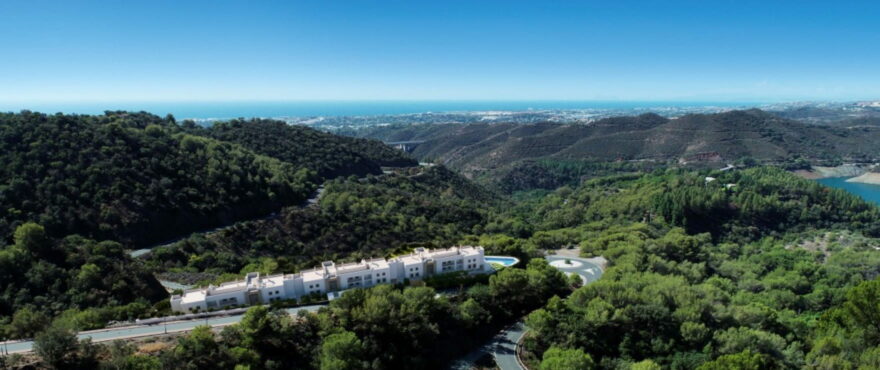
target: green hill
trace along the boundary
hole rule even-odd
[[[235,122],[219,125],[216,129],[200,130],[190,123],[180,126],[170,117],[162,118],[144,113],[109,112],[98,116],[47,114],[23,112],[0,114],[0,201],[0,235],[9,240],[13,229],[22,222],[33,221],[45,226],[50,235],[60,237],[75,233],[101,240],[116,240],[132,246],[145,245],[202,229],[263,216],[284,206],[299,204],[310,196],[323,176],[380,173],[380,165],[387,163],[410,163],[400,153],[377,142],[336,136],[305,128],[284,128],[279,123]],[[242,145],[216,139],[234,139]]]
[[[193,130],[193,133],[202,135],[226,142],[236,143],[255,152],[287,162],[299,167],[311,168],[321,176],[330,178],[339,176],[375,174],[381,173],[380,166],[417,166],[417,162],[400,151],[373,140],[338,136],[302,126],[289,125],[281,121],[257,119],[247,120],[240,119],[215,124],[208,128]]]
[[[0,318],[0,331],[6,330],[10,337],[32,337],[35,332],[49,323],[51,318],[69,310],[64,316],[80,329],[101,327],[111,320],[130,320],[151,312],[153,303],[167,298],[167,293],[144,265],[135,261],[127,254],[123,245],[110,241],[98,242],[77,236],[69,236],[60,240],[47,237],[42,227],[31,222],[16,228],[14,244],[3,247],[0,243]]]
[[[837,128],[808,125],[756,110],[712,114],[693,114],[671,119],[652,114],[604,119],[588,124],[560,124],[556,123],[524,124],[493,123],[460,125],[394,126],[365,130],[359,135],[389,141],[425,141],[415,147],[412,154],[423,160],[436,160],[471,176],[490,175],[524,162],[544,159],[551,160],[604,162],[611,161],[640,161],[724,164],[748,157],[766,163],[779,163],[801,158],[818,163],[873,160],[880,157],[880,128]]]
[[[289,207],[281,211],[277,218],[244,222],[218,232],[206,235],[198,234],[171,245],[155,248],[149,256],[152,265],[157,269],[191,281],[190,277],[231,273],[237,278],[240,271],[287,272],[313,266],[325,260],[352,259],[384,256],[399,250],[419,246],[444,247],[454,243],[461,237],[485,222],[487,210],[500,200],[494,194],[443,167],[434,167],[402,169],[393,174],[356,179],[342,178],[328,182],[319,204],[312,207]]]

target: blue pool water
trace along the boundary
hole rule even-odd
[[[860,183],[846,182],[848,178],[840,177],[836,177],[832,178],[827,178],[816,180],[819,182],[827,186],[845,190],[875,204],[880,205],[880,185],[876,185]]]
[[[490,263],[495,263],[500,264],[506,267],[512,266],[519,262],[518,258],[513,257],[499,256],[485,256],[484,258],[485,262]]]

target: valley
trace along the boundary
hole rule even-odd
[[[101,116],[48,116],[30,112],[3,116],[0,126],[7,148],[2,191],[7,247],[1,251],[3,331],[14,345],[44,346],[47,339],[172,314],[170,297],[183,292],[163,289],[156,277],[207,291],[251,273],[271,277],[310,269],[328,262],[393,261],[421,250],[468,244],[520,263],[479,278],[450,275],[349,289],[328,303],[320,294],[257,305],[233,316],[207,308],[219,326],[211,330],[192,320],[170,344],[153,327],[118,330],[153,330],[118,357],[160,366],[210,363],[224,368],[245,363],[261,369],[270,361],[290,367],[312,367],[326,349],[339,344],[355,351],[355,361],[373,359],[376,368],[422,367],[444,368],[465,357],[475,364],[483,346],[512,324],[524,323],[518,355],[496,358],[501,366],[520,362],[533,368],[565,355],[607,370],[641,363],[684,368],[710,368],[740,356],[769,368],[793,368],[817,361],[860,363],[859,353],[874,344],[859,318],[830,319],[865,307],[860,294],[870,294],[880,271],[880,208],[849,193],[820,184],[837,178],[810,180],[802,178],[865,174],[875,153],[872,130],[811,126],[752,110],[667,118],[656,115],[611,118],[588,124],[474,124],[372,128],[368,139],[349,138],[270,120],[232,120],[208,128],[142,113],[111,112]],[[100,361],[86,354],[129,345],[76,342],[66,363]],[[134,258],[126,251],[150,244],[156,236],[135,231],[162,227],[164,221],[176,226],[157,235],[177,238]],[[828,361],[823,342],[843,340],[850,345]],[[578,270],[581,261],[604,261],[603,271]],[[393,149],[380,141],[408,141],[413,147]],[[173,349],[143,353],[152,343]],[[119,176],[94,177],[96,169]],[[313,312],[292,315],[303,304]],[[229,225],[203,233],[202,226]],[[65,189],[98,189],[70,194]],[[307,203],[320,185],[321,196]],[[37,196],[23,195],[34,185]],[[547,256],[561,249],[567,256]]]

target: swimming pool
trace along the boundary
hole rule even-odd
[[[520,260],[514,257],[504,256],[484,256],[484,261],[488,263],[496,263],[506,267],[512,266],[518,263]]]

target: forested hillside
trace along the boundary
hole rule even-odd
[[[875,319],[845,316],[845,312],[867,310],[876,316],[878,308],[863,301],[853,303],[855,295],[875,293],[846,293],[856,285],[876,293],[876,285],[864,285],[880,276],[880,254],[876,252],[880,210],[852,195],[827,188],[777,169],[760,168],[724,173],[659,172],[642,176],[621,176],[590,181],[576,189],[564,188],[548,195],[528,201],[498,217],[489,228],[505,231],[504,220],[517,219],[532,227],[521,247],[577,244],[585,256],[605,256],[611,264],[600,281],[578,289],[568,299],[552,300],[545,308],[530,314],[526,322],[535,332],[525,343],[535,364],[551,350],[580,350],[602,369],[626,368],[640,362],[681,369],[751,368],[815,368],[821,363],[833,363],[840,367],[876,363],[876,357],[859,356],[880,344],[869,327],[855,334],[845,332]],[[707,183],[706,175],[717,178]]]
[[[309,197],[323,177],[353,174],[380,173],[379,164],[412,164],[402,154],[377,142],[340,137],[305,128],[285,128],[278,122],[236,122],[219,125],[216,131],[201,132],[188,123],[185,130],[170,117],[162,118],[144,113],[109,112],[101,116],[55,115],[23,112],[0,114],[0,194],[0,236],[9,241],[15,226],[28,221],[40,222],[52,236],[79,234],[101,240],[116,240],[129,245],[143,245],[197,230],[265,215],[284,206],[299,204]],[[241,145],[212,138],[237,137]],[[183,131],[197,131],[205,136],[189,134]]]
[[[628,149],[686,156],[700,149],[696,137],[746,156],[769,152],[778,158],[832,158],[843,140],[862,141],[874,134],[835,129],[819,134],[796,123],[752,111],[669,120],[651,115],[610,120],[583,127],[548,124],[518,126],[486,125],[493,134],[484,140],[479,126],[461,126],[473,148],[449,142],[439,145],[452,153],[449,162],[505,190],[497,193],[442,165],[405,167],[382,172],[379,165],[410,165],[415,162],[375,141],[348,139],[269,121],[234,121],[206,129],[146,114],[111,112],[97,117],[25,113],[0,115],[0,158],[10,165],[0,168],[0,223],[9,240],[0,255],[0,335],[37,338],[38,346],[68,343],[44,360],[55,366],[137,368],[324,368],[442,368],[523,316],[531,329],[524,343],[524,360],[536,368],[630,369],[805,368],[873,368],[880,363],[880,313],[875,302],[880,293],[880,209],[844,191],[831,189],[774,167],[753,167],[757,159],[725,171],[674,167],[663,161],[619,161],[589,157],[599,141],[646,136]],[[163,312],[168,303],[153,274],[185,283],[207,283],[239,278],[243,272],[292,272],[325,260],[347,260],[399,254],[418,246],[443,247],[456,244],[483,245],[487,254],[518,256],[524,263],[490,277],[426,281],[449,297],[426,287],[383,286],[351,291],[316,315],[303,314],[294,319],[271,307],[253,308],[243,322],[216,334],[202,328],[179,338],[171,348],[135,353],[132,346],[77,343],[70,332]],[[580,278],[567,277],[541,259],[545,251],[576,245],[582,256],[605,257],[610,262],[600,281],[581,287]],[[275,211],[276,216],[240,222],[215,232],[194,234],[135,260],[125,253],[128,246]],[[317,204],[301,206],[320,181],[326,186]],[[570,135],[593,132],[585,139]],[[493,162],[491,171],[478,167]]]
[[[880,129],[868,127],[836,128],[802,124],[757,110],[711,114],[692,114],[669,120],[654,114],[603,119],[589,124],[507,124],[503,123],[390,126],[360,130],[356,135],[391,141],[425,141],[416,146],[411,154],[423,160],[435,160],[474,178],[497,178],[499,173],[523,173],[522,167],[533,166],[543,160],[592,163],[618,161],[639,163],[644,162],[720,166],[741,160],[756,161],[760,163],[793,163],[796,159],[815,164],[833,164],[842,161],[869,161],[880,158],[880,147],[874,144],[880,139]],[[532,176],[524,173],[525,178],[514,182],[536,182]]]
[[[319,207],[289,211],[274,225],[261,229],[251,224],[204,239],[191,239],[153,255],[153,262],[172,269],[216,272],[240,270],[286,271],[302,256],[361,256],[395,252],[388,245],[411,246],[458,238],[463,243],[484,245],[488,254],[518,255],[528,269],[510,268],[452,297],[437,296],[431,288],[378,287],[351,291],[316,315],[302,314],[296,319],[267,308],[252,308],[246,319],[216,335],[203,328],[179,339],[174,348],[151,354],[116,349],[105,358],[144,364],[148,369],[169,366],[230,368],[244,363],[255,369],[276,367],[389,369],[405,367],[442,368],[527,312],[529,330],[524,343],[524,360],[535,369],[707,369],[872,368],[880,362],[880,324],[876,298],[880,292],[880,242],[877,238],[880,209],[842,191],[830,189],[778,169],[763,167],[726,172],[714,171],[658,170],[648,174],[604,177],[551,192],[534,191],[499,200],[439,167],[422,172],[414,169],[395,175],[331,182]],[[599,281],[579,288],[579,279],[568,279],[541,259],[540,249],[553,249],[568,245],[579,246],[583,256],[605,256],[610,264]],[[291,221],[292,215],[313,212],[312,218]],[[237,259],[238,254],[265,258]],[[311,228],[312,222],[330,229]],[[91,353],[80,348],[79,357]]]
[[[155,302],[166,298],[167,294],[147,268],[130,258],[121,244],[109,241],[98,242],[77,236],[69,236],[60,240],[48,237],[43,227],[33,223],[26,223],[16,229],[13,244],[0,248],[0,334],[13,338],[31,338],[56,318],[73,329],[90,329],[102,327],[112,320],[131,320],[150,313]]]
[[[418,163],[400,151],[372,140],[338,136],[305,127],[289,125],[281,121],[257,119],[245,120],[238,119],[226,122],[219,122],[207,128],[190,130],[194,133],[204,135],[222,141],[236,143],[257,153],[278,159],[297,166],[312,169],[323,177],[334,177],[352,175],[378,174],[381,170],[378,166],[412,166]]]
[[[292,207],[284,209],[277,218],[242,223],[208,236],[197,235],[168,246],[155,249],[149,257],[156,270],[171,272],[178,276],[214,276],[225,273],[233,273],[230,278],[240,278],[240,272],[259,271],[266,273],[289,272],[317,265],[322,261],[385,256],[396,251],[404,251],[417,246],[446,247],[485,223],[489,207],[499,201],[495,195],[442,167],[404,169],[394,174],[360,179],[340,179],[327,183],[318,207]]]

